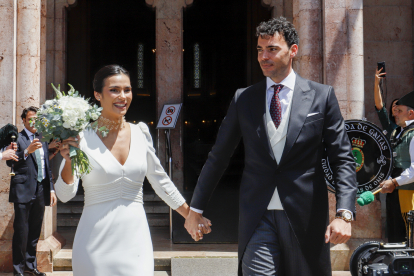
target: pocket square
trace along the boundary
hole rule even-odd
[[[306,116],[309,117],[319,114],[319,112],[315,112],[317,113],[310,113]]]

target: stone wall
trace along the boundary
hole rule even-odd
[[[378,61],[385,61],[386,63],[388,96],[386,100],[388,109],[390,104],[393,99],[398,98],[413,90],[413,13],[411,0],[364,0],[364,56],[365,98],[365,115],[368,120],[380,126],[379,121],[374,106],[374,97],[373,93],[375,68]]]

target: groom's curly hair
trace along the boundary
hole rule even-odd
[[[283,36],[289,48],[294,44],[299,45],[299,37],[295,28],[294,25],[283,17],[279,17],[277,18],[273,18],[267,21],[261,22],[256,29],[256,36],[259,37],[264,38],[268,36],[273,36],[277,33]]]

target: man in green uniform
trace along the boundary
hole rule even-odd
[[[406,216],[409,211],[414,209],[413,198],[414,200],[414,117],[414,90],[408,94],[404,96],[397,102],[397,106],[395,108],[395,119],[396,123],[399,127],[392,132],[391,137],[391,142],[394,154],[394,167],[391,176],[392,178],[381,183],[382,193],[390,193],[394,191],[394,189],[399,189],[398,193],[400,205],[400,209],[402,216],[406,223]],[[405,225],[395,225],[398,229],[403,229],[405,234]],[[397,216],[400,214],[394,214]]]

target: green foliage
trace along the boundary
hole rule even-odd
[[[60,84],[57,88],[51,84],[56,94],[56,98],[46,101],[40,108],[37,113],[37,121],[31,122],[42,135],[42,141],[50,141],[54,139],[63,141],[69,138],[78,136],[80,132],[89,129],[96,131],[100,131],[105,138],[108,130],[104,127],[98,129],[97,119],[99,118],[102,109],[96,105],[92,105],[86,100],[80,94],[73,86],[69,84],[70,90],[66,93],[60,90]],[[72,173],[78,176],[85,175],[91,171],[91,165],[85,153],[79,149],[71,147]]]

